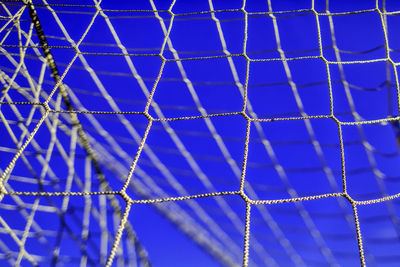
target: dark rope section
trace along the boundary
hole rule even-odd
[[[97,176],[100,181],[100,186],[108,191],[112,191],[112,189],[108,183],[92,148],[76,113],[73,113],[74,110],[69,97],[65,85],[61,82],[61,77],[55,61],[50,49],[38,16],[34,6],[30,0],[26,2],[26,4],[29,10],[29,14],[40,42],[46,61],[51,72],[51,75],[58,86],[61,96],[70,116],[73,127],[77,128],[79,138],[83,147],[92,163]],[[139,256],[141,263],[145,266],[151,266],[147,253],[137,237],[133,229],[130,224],[126,224],[125,229],[129,238],[133,240]],[[117,199],[116,199],[114,195],[108,195],[111,205],[118,216],[122,217],[122,211]],[[55,265],[57,261],[57,255],[54,255],[52,264]]]

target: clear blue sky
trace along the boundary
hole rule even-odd
[[[276,21],[267,14],[267,1],[246,1],[247,29],[241,1],[212,1],[214,10],[219,10],[212,19],[210,11],[209,1],[178,1],[171,8],[175,16],[163,54],[166,60],[148,112],[154,118],[174,118],[240,112],[243,106],[242,90],[246,89],[248,100],[246,114],[255,118],[276,120],[250,123],[245,193],[254,200],[272,200],[343,192],[342,174],[346,176],[348,194],[355,200],[369,200],[400,193],[399,149],[391,123],[341,125],[344,150],[344,170],[342,164],[338,125],[332,118],[315,118],[308,120],[279,120],[305,116],[330,116],[332,104],[334,117],[341,122],[370,121],[399,116],[394,67],[385,61],[368,61],[386,58],[385,38],[380,15],[375,9],[375,1],[332,1],[327,9],[324,1],[316,1],[314,11],[319,12],[318,23],[310,1],[271,1]],[[76,110],[116,112],[115,104],[122,112],[143,112],[148,98],[143,89],[152,90],[162,65],[162,59],[157,56],[164,41],[163,25],[167,30],[172,19],[169,13],[136,12],[154,9],[148,2],[104,1],[101,5],[123,45],[131,55],[128,59],[111,53],[122,53],[104,17],[98,14],[78,49],[85,54],[76,59],[63,80],[73,94],[72,103]],[[178,120],[165,123],[154,121],[146,140],[147,147],[141,153],[128,193],[134,199],[154,198],[172,197],[238,190],[246,140],[246,119],[241,115],[227,115],[203,119]],[[304,202],[251,206],[249,263],[253,266],[263,266],[271,262],[281,266],[326,266],[335,262],[342,266],[355,266],[360,263],[352,207],[345,198],[328,198]],[[168,215],[179,209],[199,228],[190,228],[198,238],[204,230],[206,237],[240,265],[242,257],[246,203],[237,195],[158,204],[158,208],[151,204],[133,204],[129,219],[153,266],[221,266],[204,245],[189,238]],[[144,115],[112,115],[96,114],[91,117],[79,113],[79,118],[96,151],[104,156],[99,161],[108,181],[115,191],[120,190],[148,122]],[[359,206],[358,212],[367,263],[371,266],[396,266],[400,261],[399,200],[384,203]],[[60,255],[69,255],[73,258],[67,266],[79,264],[82,253],[71,233],[82,234],[85,197],[71,197],[64,218],[70,227],[63,227],[56,212],[36,211],[35,222],[48,231],[63,231],[63,242],[49,234],[47,248],[34,237],[29,237],[25,246],[28,252],[45,257],[39,266],[51,266],[51,246],[60,246]],[[36,9],[59,70],[63,74],[75,54],[59,25],[47,7],[38,5]],[[72,41],[78,42],[88,27],[96,11],[94,7],[53,6]],[[45,191],[65,191],[68,183],[68,168],[60,148],[56,147],[49,163],[55,175],[45,174]],[[41,148],[29,143],[24,153],[37,175],[43,171],[39,154],[45,155],[51,144],[51,136],[45,123],[34,137]],[[29,183],[16,177],[36,178],[20,157],[8,181],[14,191],[39,191],[37,183]],[[15,207],[17,201],[7,195],[0,204],[1,216],[14,229],[23,231],[27,221]],[[89,265],[100,264],[101,225],[91,213],[88,246]],[[400,26],[400,16],[386,15],[390,59],[399,63],[400,40],[397,30]],[[0,167],[3,172],[15,153],[15,145],[4,122],[0,126]],[[64,128],[72,128],[66,116],[60,114],[64,129],[59,126],[57,136],[68,155],[74,141]],[[39,81],[42,66],[30,47],[24,63],[34,80]],[[19,139],[27,140],[15,122],[20,119],[8,105],[0,105],[2,113]],[[77,177],[85,177],[85,150],[78,147],[73,161]],[[54,86],[49,70],[44,73],[43,93],[37,101],[43,102]],[[63,197],[40,198],[40,204],[46,207],[62,207]],[[0,70],[11,77],[15,66],[3,55],[0,59]],[[8,94],[12,101],[32,101],[13,87]],[[114,233],[119,221],[113,222],[112,209],[108,200],[107,226]],[[19,251],[9,234],[0,233],[0,239],[13,251]],[[18,32],[13,30],[2,45],[18,45]],[[20,73],[14,80],[33,95],[26,77]],[[29,32],[29,15],[26,9],[21,18],[21,30]],[[31,132],[43,114],[37,108],[28,127]],[[99,182],[92,172],[89,176],[91,191],[99,191]],[[28,118],[32,106],[17,106],[24,119]],[[400,7],[395,1],[386,1],[386,11],[397,11]],[[168,10],[171,1],[155,2],[156,10]],[[92,206],[101,209],[101,197],[92,196]],[[70,191],[84,191],[74,177]],[[4,46],[2,53],[19,53],[19,48]],[[21,197],[25,203],[34,203],[35,197]],[[98,121],[109,136],[99,130],[93,119]],[[277,48],[277,28],[279,32],[281,54]],[[243,49],[246,41],[246,56],[254,61],[247,63]],[[115,106],[107,100],[105,91],[114,100]],[[20,6],[7,6],[14,14]],[[49,106],[55,108],[57,92]],[[326,9],[335,14],[330,22]],[[322,46],[324,60],[320,58],[320,42]],[[223,52],[222,35],[227,48]],[[0,257],[0,264],[10,261]],[[33,42],[39,42],[34,31]],[[282,56],[290,60],[282,64]],[[63,0],[51,4],[66,4]],[[59,262],[69,260],[60,256]],[[129,257],[124,244],[125,258]],[[55,176],[59,181],[50,183]],[[336,64],[339,60],[349,64]],[[0,15],[7,15],[2,8]],[[123,209],[123,200],[118,198]]]

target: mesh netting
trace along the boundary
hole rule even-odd
[[[399,185],[399,83],[397,74],[400,40],[395,31],[400,25],[396,3],[377,1],[332,2],[326,1],[169,1],[135,3],[38,1],[4,1],[0,3],[0,80],[2,87],[0,98],[0,262],[16,266],[102,265],[133,266],[219,266],[285,266],[392,265],[400,262]]]

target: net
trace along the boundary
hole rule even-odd
[[[399,181],[399,84],[397,71],[400,39],[396,33],[399,22],[400,5],[384,1],[206,1],[150,1],[146,3],[38,1],[4,1],[0,2],[0,80],[2,87],[0,102],[0,263],[16,266],[110,265],[123,266],[221,266],[229,266],[392,265],[400,262]]]

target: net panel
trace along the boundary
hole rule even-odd
[[[399,261],[398,180],[398,148],[396,139],[399,103],[396,44],[397,7],[393,3],[379,2],[270,1],[262,2],[202,1],[198,3],[160,1],[128,5],[108,2],[66,3],[43,1],[1,2],[1,120],[1,218],[0,260],[11,265],[117,265],[142,266],[175,264],[245,266],[394,264]]]

